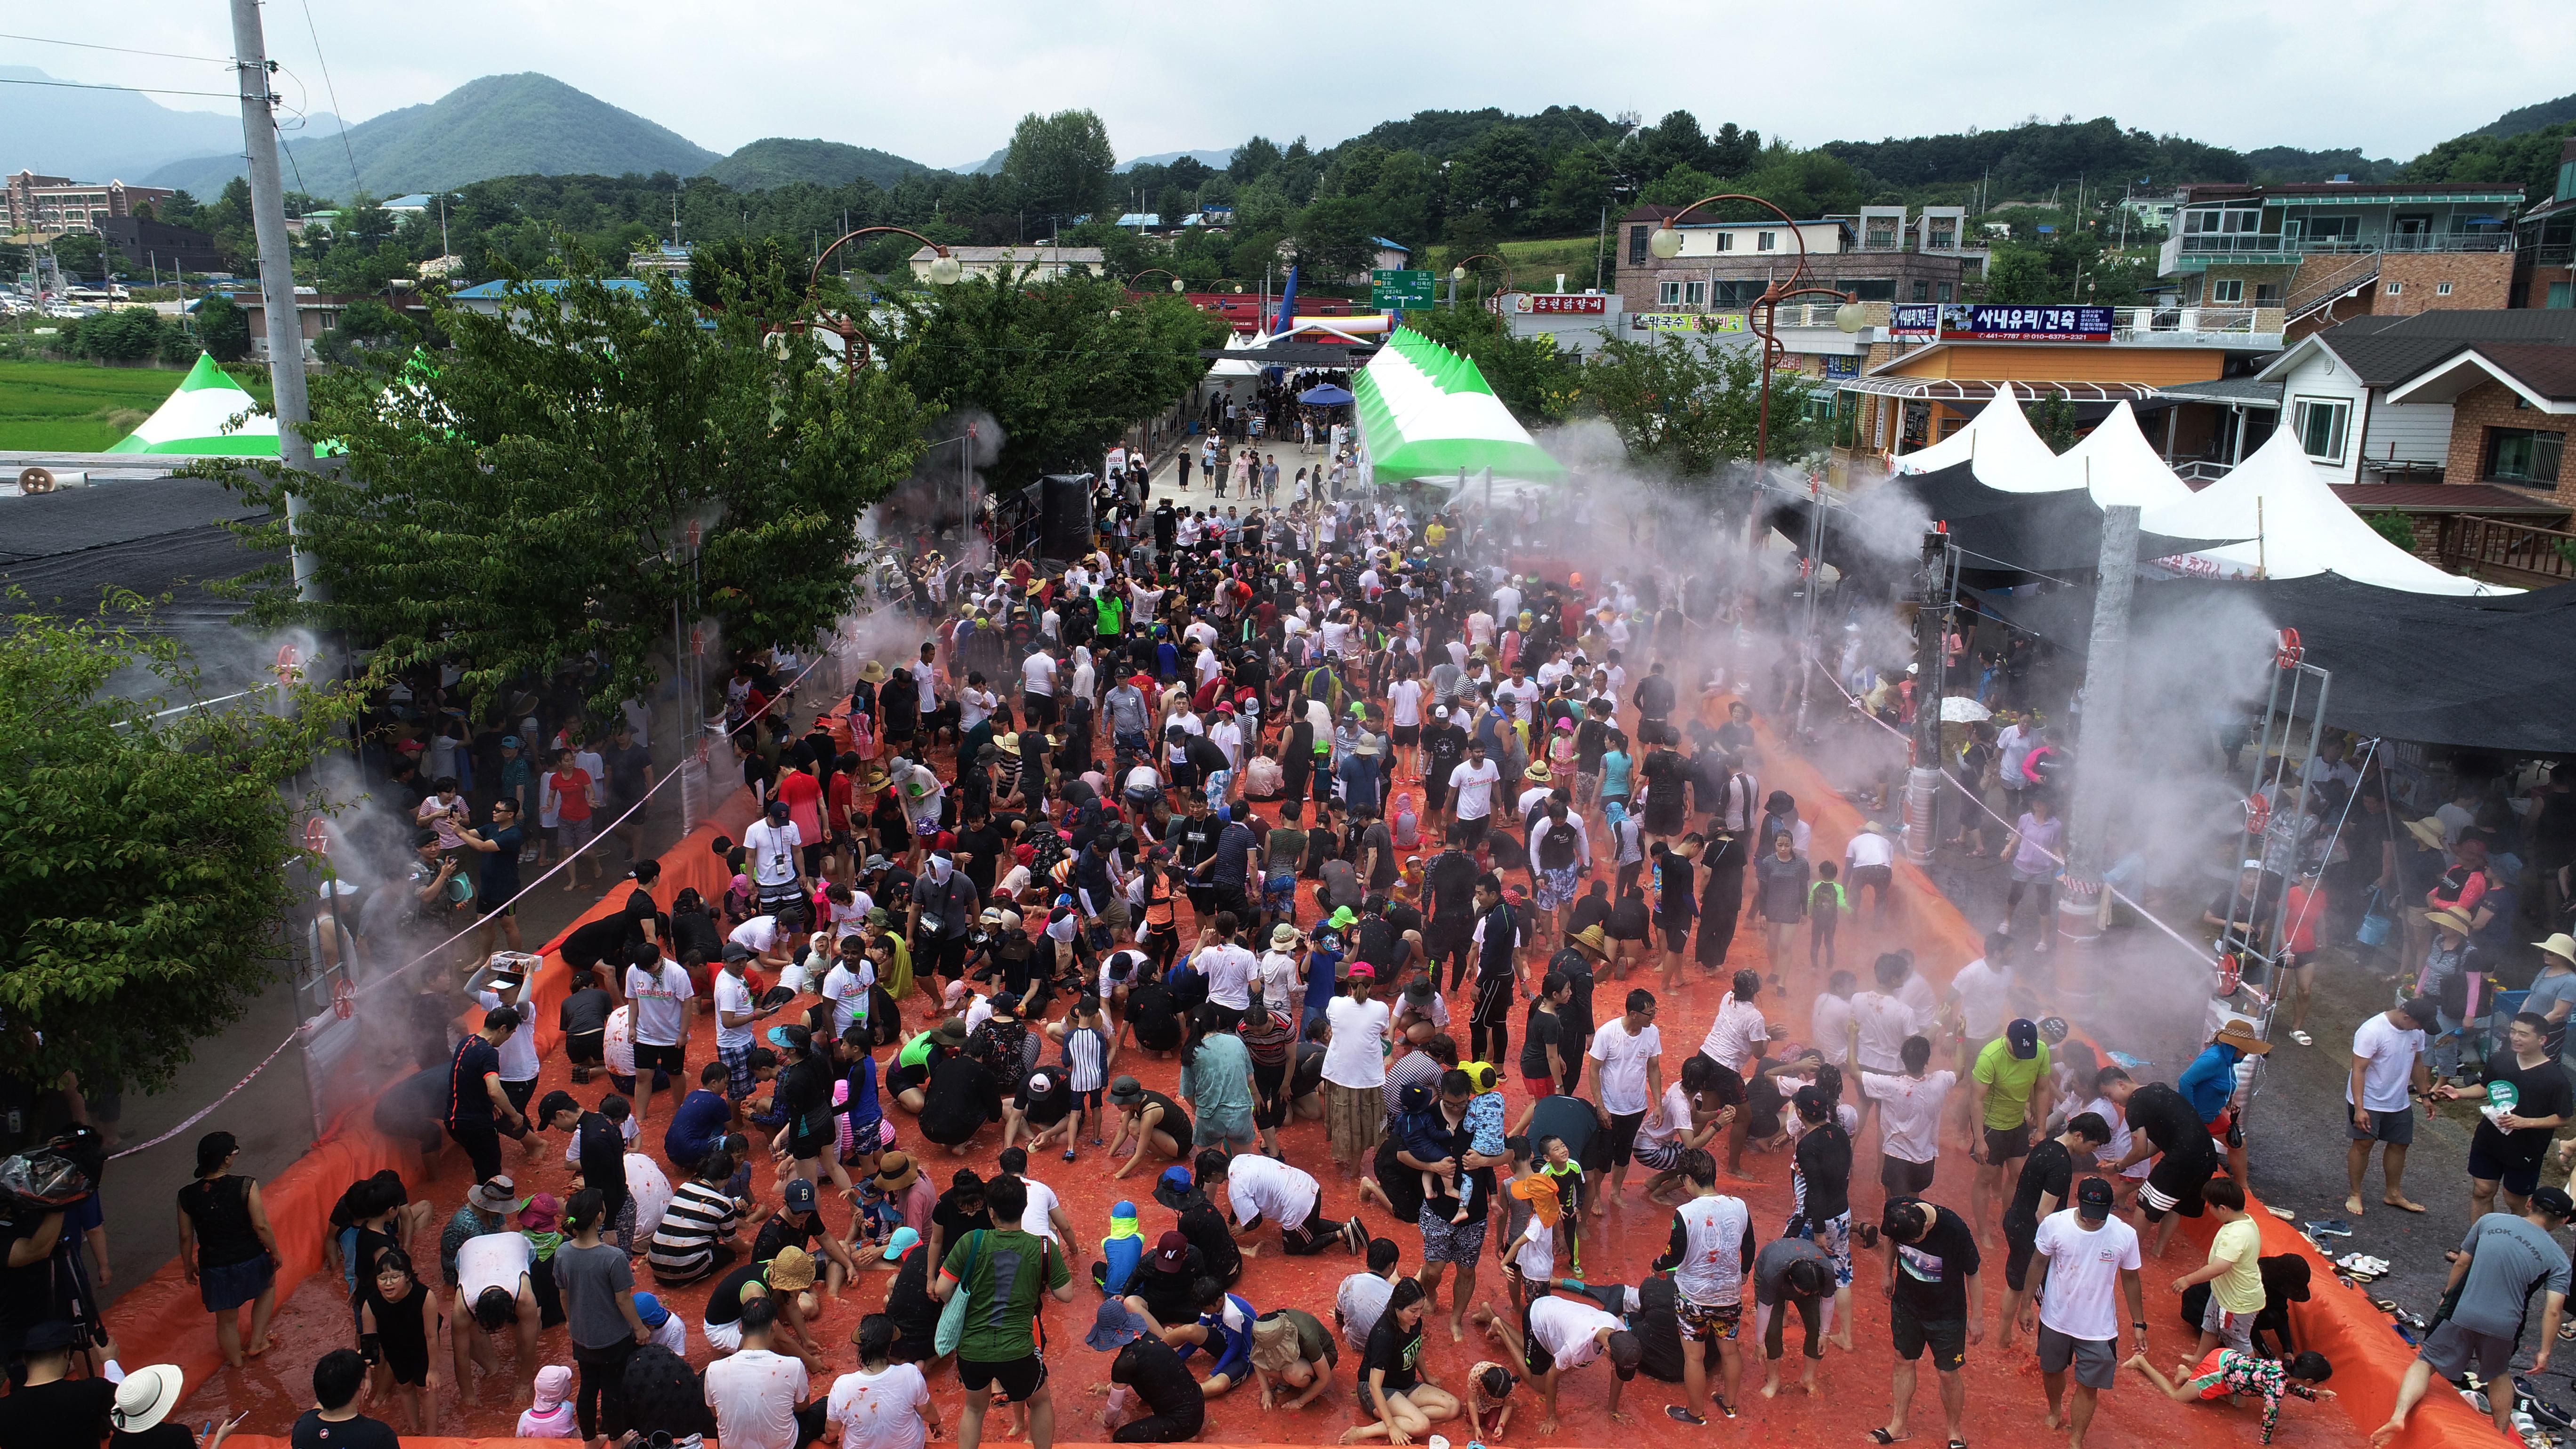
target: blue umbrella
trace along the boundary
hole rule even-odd
[[[1351,403],[1354,397],[1348,390],[1325,383],[1299,394],[1298,400],[1304,404],[1320,406],[1336,406]]]

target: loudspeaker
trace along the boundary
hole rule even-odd
[[[1039,525],[1036,552],[1043,558],[1069,560],[1090,552],[1093,546],[1092,474],[1043,476],[1039,484]]]

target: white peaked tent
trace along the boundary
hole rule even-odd
[[[2178,557],[2165,563],[2186,576],[2296,578],[2330,572],[2361,583],[2426,594],[2481,595],[2520,592],[2450,574],[2390,543],[2331,491],[2308,459],[2292,430],[2283,428],[2226,475],[2197,494],[2146,512],[2142,524],[2146,531],[2184,538],[2244,537],[2253,540]]]
[[[2088,486],[2098,507],[2133,505],[2149,511],[2190,498],[2193,491],[2174,473],[2143,435],[2130,404],[2124,399],[2083,439],[2066,453],[2051,459],[2051,490]],[[2010,488],[2010,484],[1992,482],[1991,486]]]
[[[112,453],[132,453],[277,457],[279,449],[275,417],[258,411],[256,400],[202,352],[194,367],[178,387],[137,430],[108,449]]]
[[[2056,461],[2054,455],[2032,430],[2010,385],[2004,384],[1989,403],[1958,432],[1919,451],[1898,454],[1891,462],[1897,474],[1928,472],[1972,461],[1976,478],[1991,487],[2020,490],[2030,486],[2024,480],[2040,475]]]

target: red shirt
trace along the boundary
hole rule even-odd
[[[807,845],[823,844],[825,838],[819,813],[823,792],[822,787],[807,770],[798,769],[782,773],[777,788],[777,798],[789,805],[791,819]]]
[[[558,797],[558,820],[577,823],[589,820],[593,814],[588,794],[591,780],[586,771],[576,768],[555,771],[549,778]]]

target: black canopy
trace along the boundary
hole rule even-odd
[[[2274,627],[2295,630],[2307,660],[2332,674],[2325,710],[2328,723],[2369,735],[2531,755],[2576,754],[2576,675],[2564,662],[2576,656],[2576,584],[2492,598],[2414,593],[2324,574],[2294,579],[2213,581],[2188,579],[2142,582],[2136,590],[2133,632],[2173,635],[2195,629],[2195,619],[2232,606],[2253,605]],[[2080,653],[2089,641],[2094,592],[2088,587],[2045,590],[1982,590],[1976,595],[1987,611]]]

